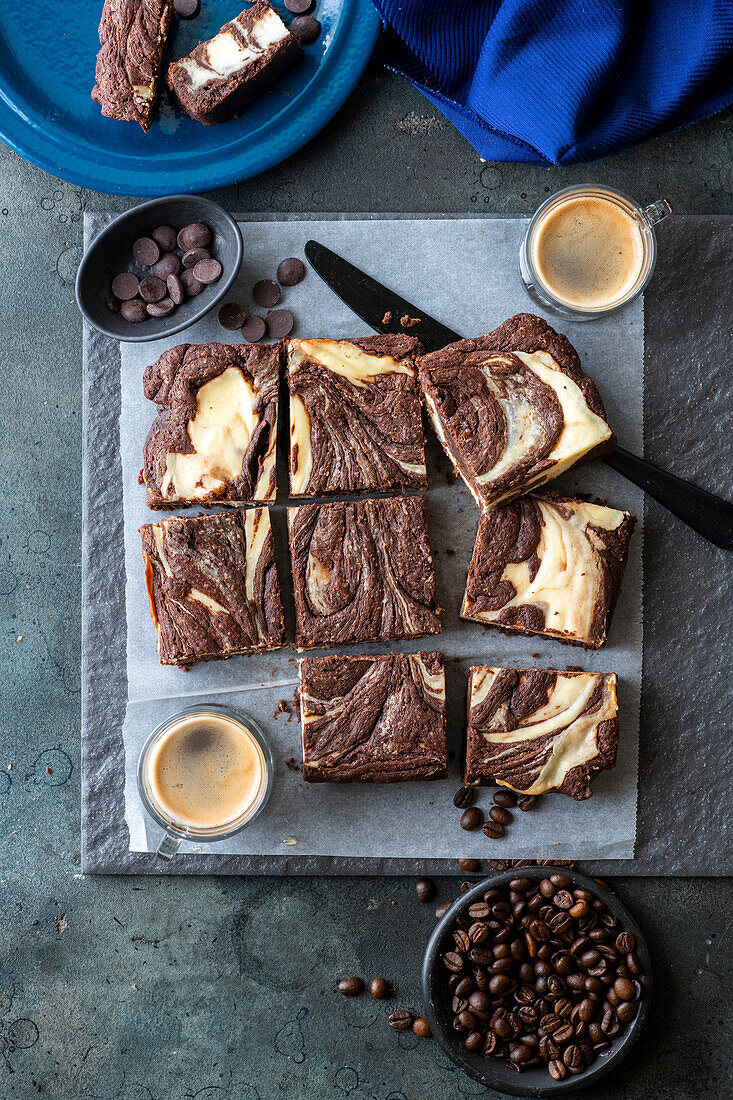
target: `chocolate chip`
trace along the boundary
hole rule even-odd
[[[200,9],[200,0],[174,0],[174,8],[177,15],[182,19],[190,19],[198,16]]]
[[[361,978],[357,977],[349,977],[338,982],[338,988],[340,993],[345,996],[355,996],[361,994],[364,988],[364,984]]]
[[[203,248],[192,248],[184,252],[182,259],[183,267],[187,269],[191,269],[195,267],[197,263],[210,258],[209,252]]]
[[[318,20],[309,15],[300,15],[295,17],[290,24],[290,32],[299,39],[302,44],[310,44],[318,38],[321,32],[321,25]]]
[[[109,310],[113,312],[120,312],[120,301],[114,298],[109,298],[106,303]]]
[[[177,240],[178,246],[182,251],[186,251],[192,248],[208,248],[212,240],[212,235],[210,229],[204,223],[192,223],[181,229],[178,235]]]
[[[137,298],[132,300],[124,301],[121,306],[121,314],[128,322],[138,323],[146,320],[148,316],[145,304]]]
[[[266,319],[266,323],[268,335],[273,339],[281,339],[288,335],[292,330],[294,323],[294,318],[290,311],[283,309],[278,309],[269,312]]]
[[[175,305],[180,305],[184,301],[186,294],[182,280],[175,274],[167,276],[166,282],[168,294]]]
[[[123,272],[114,277],[111,286],[113,294],[121,301],[127,301],[135,298],[139,292],[139,279],[135,274],[128,272]]]
[[[314,0],[284,0],[285,8],[290,12],[296,15],[300,15],[305,14],[311,11],[314,5]]]
[[[195,275],[193,270],[184,270],[181,275],[180,280],[188,296],[192,297],[198,295],[204,289],[204,285]]]
[[[223,328],[233,331],[242,327],[245,320],[245,313],[241,306],[236,303],[230,302],[221,306],[218,312],[218,319],[219,323]]]
[[[390,984],[383,978],[374,978],[370,985],[370,994],[376,999],[384,999],[388,997],[390,993]]]
[[[170,297],[165,297],[157,302],[152,302],[147,305],[147,310],[148,314],[154,317],[162,317],[166,316],[174,310],[175,305]]]
[[[424,902],[431,900],[435,892],[435,887],[432,881],[425,879],[420,879],[416,884],[416,894],[419,901]]]
[[[281,295],[280,289],[275,281],[264,279],[259,281],[253,286],[252,293],[253,299],[257,305],[263,308],[272,308],[279,302]]]
[[[266,328],[264,319],[256,315],[252,315],[247,317],[241,329],[242,336],[245,341],[254,343],[260,340],[265,334]]]
[[[193,269],[195,277],[202,283],[207,285],[218,280],[222,273],[222,267],[219,261],[210,258],[200,260]]]
[[[276,274],[278,280],[282,286],[292,286],[298,284],[305,277],[305,267],[300,259],[294,257],[290,257],[283,260],[278,266]],[[296,2],[296,0],[290,0],[290,2]],[[287,0],[286,1],[286,8],[288,5]]]
[[[467,831],[473,831],[481,825],[482,819],[481,811],[476,807],[471,807],[463,812],[460,818],[460,824],[461,828]]]
[[[146,266],[151,266],[157,262],[160,256],[160,249],[156,241],[148,237],[142,237],[134,242],[132,250],[134,258],[140,263]]]
[[[177,242],[177,236],[174,228],[167,225],[156,227],[151,236],[159,246],[162,252],[171,252],[176,248]]]
[[[170,274],[177,275],[181,268],[181,260],[174,252],[168,252],[163,254],[154,267],[155,276],[165,280]]]
[[[165,296],[167,287],[165,282],[161,279],[155,276],[151,276],[143,279],[140,283],[140,296],[146,302],[155,302],[159,301]]]

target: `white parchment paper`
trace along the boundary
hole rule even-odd
[[[191,702],[217,701],[248,712],[259,721],[271,742],[276,764],[272,798],[256,822],[238,836],[206,847],[207,853],[353,856],[616,859],[633,857],[636,816],[639,713],[642,661],[642,492],[599,461],[553,482],[558,489],[591,493],[638,516],[624,583],[606,647],[593,653],[541,639],[511,638],[457,618],[479,514],[467,488],[450,476],[449,466],[432,435],[428,447],[429,490],[427,500],[439,600],[445,608],[443,634],[422,641],[346,648],[342,652],[442,650],[446,657],[450,744],[454,754],[450,778],[436,783],[309,785],[286,762],[300,759],[298,718],[276,713],[279,699],[291,700],[298,679],[295,649],[194,666],[188,673],[158,664],[155,631],[149,617],[137,527],[161,516],[146,509],[144,487],[138,484],[143,443],[156,409],[142,394],[142,371],[165,349],[183,341],[182,334],[167,341],[121,347],[122,405],[120,427],[124,496],[129,702],[123,731],[126,751],[126,813],[133,851],[154,851],[158,840],[139,803],[134,773],[140,749],[153,726]],[[476,662],[498,665],[617,672],[619,678],[620,744],[617,768],[596,777],[593,798],[582,804],[560,795],[543,797],[532,814],[517,813],[504,839],[496,841],[462,831],[451,799],[460,782],[460,752],[465,700],[465,667]],[[355,217],[326,220],[243,220],[245,260],[229,298],[254,311],[250,287],[260,278],[273,277],[280,258],[301,255],[308,238],[319,240],[458,332],[470,337],[490,330],[514,313],[533,309],[519,281],[517,256],[526,221],[519,219]],[[600,389],[610,421],[622,445],[641,454],[643,443],[643,305],[641,299],[609,319],[576,325],[548,318],[555,328],[567,334]],[[285,290],[280,304],[297,316],[295,335],[345,337],[368,334],[367,327],[310,271],[301,285]],[[284,517],[286,486],[281,482],[272,516],[291,638],[292,624]],[[235,335],[220,328],[214,313],[185,333],[186,342],[235,342]],[[488,809],[491,790],[484,790],[479,799]]]

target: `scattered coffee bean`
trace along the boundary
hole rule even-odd
[[[617,936],[615,941],[617,950],[624,955],[634,951],[636,942],[633,934],[629,932],[622,932]]]
[[[243,339],[247,342],[254,343],[258,341],[265,335],[266,327],[264,319],[256,315],[252,315],[247,317],[242,327],[241,332]]]
[[[420,902],[428,902],[433,898],[435,891],[435,885],[431,880],[421,879],[416,884],[416,893],[417,897]]]
[[[501,789],[493,794],[493,802],[497,805],[504,808],[509,809],[513,808],[517,802],[517,796],[513,791]]]
[[[489,813],[490,818],[495,822],[503,826],[510,824],[512,820],[512,814],[506,809],[499,805],[495,805],[490,808]]]
[[[396,1030],[405,1030],[411,1027],[413,1019],[411,1013],[405,1010],[398,1010],[390,1014],[388,1020],[390,1027]]]
[[[481,865],[479,860],[470,858],[460,858],[456,861],[461,869],[470,873],[478,873],[481,869]]]
[[[428,1038],[432,1036],[432,1032],[429,1024],[426,1018],[422,1017],[417,1017],[412,1024],[412,1031],[421,1038]]]
[[[504,827],[500,824],[492,820],[485,821],[481,827],[484,835],[491,839],[499,839],[503,837],[505,833]]]
[[[122,272],[112,280],[111,289],[116,298],[122,301],[134,299],[139,294],[139,279],[135,274],[128,272]]]
[[[266,325],[268,336],[273,339],[281,339],[288,335],[292,331],[294,324],[294,317],[290,311],[283,309],[276,309],[269,312],[266,319]]]
[[[537,796],[525,795],[519,795],[517,799],[517,804],[519,809],[524,812],[532,811],[537,801]]]
[[[449,899],[437,907],[435,911],[435,916],[438,921],[446,914],[453,904],[454,899]]]
[[[364,984],[361,978],[355,976],[340,980],[338,984],[338,989],[341,994],[349,997],[358,995],[362,993],[364,988]]]
[[[277,279],[282,286],[290,287],[299,283],[305,277],[305,267],[301,260],[295,257],[290,257],[283,260],[278,266],[276,274]],[[312,6],[312,1],[308,6]]]
[[[241,328],[245,320],[245,313],[241,306],[236,303],[230,302],[222,305],[218,312],[218,320],[220,325],[224,328],[231,331]]]
[[[460,818],[460,827],[466,831],[474,831],[481,825],[482,819],[481,811],[477,807],[473,806],[464,811]]]
[[[269,309],[275,306],[279,302],[281,295],[280,287],[273,280],[263,279],[254,284],[252,291],[252,295],[253,299],[258,306]]]
[[[181,273],[180,280],[188,296],[192,297],[196,296],[202,292],[204,288],[204,284],[196,277],[193,270],[185,270]]]
[[[146,266],[152,266],[157,262],[160,256],[160,248],[156,241],[148,237],[142,237],[134,242],[132,249],[134,258],[140,263]]]
[[[191,19],[197,17],[200,11],[200,0],[174,0],[174,8],[177,15],[182,19]]]
[[[121,315],[129,322],[138,323],[146,320],[148,316],[145,304],[140,299],[136,298],[135,299],[124,301],[120,308]]]
[[[215,259],[208,258],[199,260],[193,268],[193,272],[197,280],[203,284],[207,285],[218,280],[222,273],[222,265]]]
[[[461,809],[465,809],[473,805],[476,796],[475,789],[471,787],[461,787],[454,796],[453,801],[454,806]]]
[[[192,223],[185,227],[178,233],[177,240],[178,247],[185,252],[192,248],[208,248],[212,240],[212,234],[208,226],[202,223]]]
[[[207,249],[201,248],[192,248],[184,252],[182,259],[183,267],[187,269],[193,269],[199,261],[210,259],[210,255]]]
[[[290,24],[290,32],[298,38],[302,44],[306,45],[315,41],[319,36],[321,32],[321,25],[319,21],[310,15],[300,15],[295,17]]]
[[[284,0],[285,6],[288,11],[296,15],[308,13],[314,7],[314,0]]]
[[[165,282],[161,279],[155,276],[149,276],[140,281],[140,297],[146,302],[155,302],[159,301],[165,296],[167,287]]]
[[[167,296],[156,302],[149,302],[146,307],[148,315],[155,317],[165,317],[175,309],[175,305],[171,298]]]
[[[181,259],[174,253],[164,253],[153,268],[154,272],[157,277],[165,280],[171,274],[177,275],[181,268]]]
[[[370,984],[370,992],[373,998],[380,1000],[388,997],[390,993],[390,984],[383,978],[374,978]]]
[[[496,860],[492,859],[487,861],[488,865],[494,870],[498,872],[503,872],[508,868],[509,864],[504,860]]]
[[[185,298],[185,290],[180,278],[175,274],[167,276],[166,283],[169,296],[175,305],[181,305]]]

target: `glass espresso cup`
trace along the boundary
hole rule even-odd
[[[623,307],[643,292],[654,270],[657,247],[653,226],[672,213],[671,204],[663,198],[643,208],[623,193],[604,186],[580,185],[563,189],[540,206],[531,220],[520,249],[520,272],[526,292],[540,306],[568,319],[579,321],[602,317]]]
[[[273,763],[270,749],[261,730],[249,716],[215,704],[199,704],[170,716],[152,732],[140,754],[137,772],[138,788],[143,807],[165,832],[155,854],[166,862],[176,854],[182,841],[212,842],[233,836],[254,820],[265,806],[272,787]]]

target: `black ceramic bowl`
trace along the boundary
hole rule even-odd
[[[223,298],[236,276],[241,264],[243,247],[238,225],[226,211],[211,200],[193,195],[179,195],[157,199],[141,204],[121,215],[96,237],[82,259],[76,278],[76,296],[80,310],[89,323],[104,334],[123,341],[140,342],[153,340],[180,332],[200,319]],[[208,285],[199,295],[187,299],[166,317],[150,318],[140,323],[130,322],[107,307],[113,277],[121,271],[132,270],[139,274],[143,271],[133,260],[132,245],[140,236],[149,236],[159,225],[172,225],[177,231],[194,222],[206,223],[213,232],[212,255],[221,263],[223,271],[219,281]]]
[[[427,947],[422,970],[422,990],[425,1013],[435,1038],[452,1061],[474,1079],[495,1090],[515,1096],[544,1097],[573,1092],[587,1087],[613,1071],[636,1043],[648,1015],[652,993],[652,976],[650,956],[643,933],[632,916],[613,893],[585,875],[559,867],[522,867],[508,870],[478,884],[459,898],[436,926]],[[562,873],[570,878],[574,887],[586,889],[605,903],[609,912],[618,917],[624,929],[633,933],[636,940],[635,952],[639,956],[644,972],[639,979],[643,987],[643,995],[636,1017],[613,1042],[610,1049],[602,1054],[581,1074],[556,1081],[550,1076],[545,1065],[533,1067],[519,1074],[499,1060],[466,1050],[460,1035],[453,1030],[451,1006],[447,988],[448,972],[441,960],[442,954],[453,947],[452,926],[455,918],[483,896],[487,889],[505,886],[513,879],[521,877],[538,882],[554,873]]]

